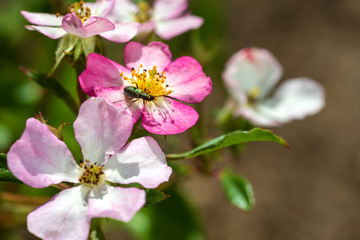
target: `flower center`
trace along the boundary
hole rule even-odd
[[[95,162],[95,164],[89,164],[89,160],[86,160],[85,163],[82,163],[80,164],[81,168],[81,174],[78,180],[83,184],[91,187],[97,185],[102,182],[104,182],[104,177],[103,166],[97,166]]]
[[[255,86],[255,88],[254,86],[248,94],[247,93],[248,97],[248,103],[250,104],[254,104],[256,101],[260,93],[260,88],[257,86]]]
[[[152,18],[152,10],[149,4],[145,1],[139,1],[138,4],[138,11],[134,14],[134,18],[136,22],[143,23],[147,22],[148,21]]]
[[[85,3],[84,5],[84,1],[79,1],[81,2],[77,2],[69,6],[68,11],[68,13],[75,13],[80,19],[83,23],[91,16],[91,12],[90,8],[87,7]]]
[[[120,74],[120,76],[142,92],[142,93],[156,98],[157,97],[165,96],[169,95],[172,91],[167,89],[170,85],[165,84],[166,77],[164,71],[160,74],[157,70],[155,65],[152,69],[143,69],[143,65],[141,63],[139,67],[136,71],[133,67],[132,69],[131,78],[124,76],[122,71]]]

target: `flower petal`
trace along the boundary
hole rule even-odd
[[[142,123],[144,128],[148,131],[155,134],[166,135],[175,134],[183,132],[194,125],[198,119],[198,115],[196,111],[191,107],[172,99],[163,97],[160,97],[153,101],[145,103],[145,108],[143,112]]]
[[[26,127],[20,139],[13,144],[7,156],[9,169],[16,177],[31,187],[38,188],[46,187],[52,184],[56,184],[65,181],[76,183],[78,182],[78,172],[79,168],[73,157],[64,142],[60,141],[55,135],[50,132],[46,125],[33,118],[29,118],[26,123]]]
[[[186,15],[186,16],[164,21],[158,21],[156,22],[155,31],[157,35],[164,39],[168,40],[192,29],[197,29],[202,25],[204,21],[203,18],[191,15]]]
[[[188,5],[188,4],[187,0],[155,0],[153,7],[153,13],[154,19],[158,20],[162,20],[174,18],[179,16],[187,9]]]
[[[125,46],[124,53],[124,58],[126,66],[130,69],[132,68],[138,69],[141,63],[145,69],[152,69],[153,66],[156,66],[158,71],[159,72],[163,71],[171,62],[172,55],[169,49],[168,45],[164,44],[161,42],[152,42],[145,46],[140,43],[136,42],[130,42]]]
[[[57,17],[57,16],[53,14],[41,13],[34,13],[26,11],[21,11],[21,14],[32,24],[46,26],[62,26],[62,16]]]
[[[318,112],[324,107],[325,103],[325,95],[324,90],[322,86],[316,82],[310,79],[306,78],[298,78],[296,79],[288,80],[281,85],[275,93],[273,98],[270,99],[261,104],[258,105],[258,111],[262,114],[270,117],[280,124],[285,123],[295,119],[300,120],[304,118],[309,115],[312,115]]]
[[[86,6],[90,8],[91,12],[91,15],[99,17],[105,17],[110,14],[113,9],[115,5],[115,0],[99,0],[95,2],[88,2],[87,1]]]
[[[126,222],[130,221],[135,214],[143,207],[146,201],[145,192],[146,191],[135,188],[129,188],[113,187],[105,184],[106,188],[106,193],[99,196],[93,195],[89,196],[89,205],[88,214],[90,218],[95,218],[108,217],[116,219],[122,221]]]
[[[127,42],[133,38],[137,33],[138,27],[139,27],[139,23],[117,23],[119,24],[115,24],[115,30],[106,32],[100,34],[100,36],[114,42],[117,42],[122,43]]]
[[[105,32],[110,31],[115,29],[115,25],[108,20],[109,19],[93,16],[88,19],[83,23],[82,22],[76,15],[75,13],[71,13],[64,16],[62,23],[62,25],[63,29],[72,34],[84,38],[90,37]]]
[[[88,160],[92,163],[96,162],[100,165],[109,158],[108,157],[121,149],[127,141],[132,131],[132,125],[131,116],[123,109],[117,108],[113,105],[102,98],[90,98],[81,105],[78,116],[74,123],[75,136],[82,149],[84,160]]]
[[[87,62],[87,66],[85,70],[80,74],[79,79],[80,85],[83,91],[90,96],[95,96],[94,88],[97,87],[107,88],[110,87],[122,86],[124,84],[121,75],[120,77],[120,72],[124,72],[125,75],[130,75],[130,71],[126,68],[111,60],[101,55],[94,53],[88,54]]]
[[[111,157],[104,167],[105,176],[108,181],[122,184],[139,183],[146,188],[155,188],[160,184],[169,180],[172,170],[167,164],[165,155],[154,139],[150,137],[141,137],[143,138],[136,139],[127,144],[120,152]]]
[[[191,57],[181,57],[176,60],[169,65],[165,70],[166,79],[166,83],[170,86],[167,88],[174,91],[168,96],[178,99],[187,103],[199,103],[211,92],[212,88],[212,84],[210,78],[205,75],[200,64],[196,60]]]
[[[95,88],[95,92],[96,96],[104,98],[109,102],[114,104],[117,107],[124,109],[126,109],[128,113],[132,116],[132,120],[133,124],[139,119],[142,113],[144,107],[142,103],[142,101],[130,100],[124,96],[124,86],[120,86],[122,87],[112,87],[103,89],[101,88]]]
[[[271,90],[278,81],[282,75],[283,71],[281,66],[272,54],[268,51],[264,49],[254,48],[247,48],[235,53],[228,61],[225,66],[225,71],[223,75],[225,85],[232,96],[242,104],[245,104],[243,95],[256,95],[255,98],[261,99],[265,97]]]
[[[117,21],[122,22],[134,22],[134,18],[135,14],[138,10],[138,5],[134,3],[130,0],[116,0],[115,6],[109,16],[106,17],[117,24]]]
[[[49,201],[30,213],[27,218],[27,226],[29,231],[35,235],[43,239],[52,239],[56,240],[69,239],[73,239],[86,240],[88,236],[90,227],[90,219],[87,215],[88,208],[86,202],[86,197],[90,189],[82,186],[77,186],[60,192]]]
[[[48,37],[53,39],[57,39],[63,37],[67,32],[61,27],[57,27],[41,26],[29,25],[24,26],[29,30],[33,31],[37,31],[43,34]]]

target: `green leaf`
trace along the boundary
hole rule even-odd
[[[160,191],[156,189],[146,189],[146,205],[154,204],[162,201],[167,199],[169,196],[163,192]]]
[[[72,111],[76,116],[78,113],[79,106],[77,102],[72,96],[55,78],[49,77],[45,74],[38,73],[34,71],[28,69],[22,68],[23,72],[30,78],[35,81],[40,85],[54,94],[59,98],[63,100],[66,104]]]
[[[212,151],[227,147],[234,145],[257,141],[270,141],[279,143],[284,146],[289,147],[286,141],[280,137],[272,133],[271,131],[259,128],[256,128],[249,131],[243,131],[237,130],[218,137],[208,141],[189,151],[184,153],[178,154],[167,154],[167,158],[170,159],[189,158],[204,154]]]
[[[15,177],[8,169],[7,164],[6,154],[0,153],[0,181],[10,182],[21,183],[23,183]]]
[[[224,192],[227,198],[232,204],[241,209],[247,211],[251,210],[252,206],[255,204],[255,200],[254,196],[253,189],[249,181],[243,177],[234,173],[229,170],[224,170],[220,175],[220,179],[222,186]]]

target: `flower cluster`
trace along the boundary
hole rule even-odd
[[[54,185],[63,189],[48,202],[31,212],[27,219],[28,230],[36,236],[46,239],[87,239],[92,218],[108,217],[127,222],[143,207],[146,201],[146,189],[152,189],[169,180],[172,170],[167,164],[166,156],[152,137],[146,136],[129,141],[130,136],[142,127],[134,124],[140,121],[144,129],[153,134],[166,135],[182,133],[196,124],[200,115],[189,104],[199,104],[212,90],[212,83],[197,60],[189,56],[182,56],[173,61],[169,46],[159,41],[145,42],[129,42],[124,47],[124,65],[119,64],[95,52],[95,40],[87,52],[82,66],[77,51],[87,45],[76,48],[77,44],[99,35],[111,41],[122,43],[128,42],[134,37],[154,33],[164,39],[170,39],[192,29],[198,29],[203,23],[203,19],[185,12],[188,6],[187,0],[155,0],[152,7],[147,1],[141,0],[136,3],[130,0],[99,0],[87,3],[80,1],[69,6],[67,15],[38,13],[22,11],[22,15],[33,25],[26,26],[27,29],[37,31],[53,39],[63,38],[58,51],[62,57],[66,54],[72,55],[73,65],[82,70],[78,77],[79,90],[88,95],[80,106],[78,115],[73,125],[76,139],[82,150],[82,159],[76,162],[64,141],[61,131],[64,124],[57,128],[51,127],[42,116],[28,119],[22,136],[12,146],[7,155],[8,166],[15,177],[33,188],[42,188]],[[268,97],[272,89],[282,75],[282,68],[269,51],[263,49],[251,48],[236,53],[226,64],[223,76],[225,85],[236,102],[237,108],[233,114],[247,118],[254,125],[274,126],[318,112],[324,106],[324,94],[321,86],[308,78],[293,79],[284,84],[274,93],[274,97]],[[136,187],[126,186],[132,183],[137,183]],[[215,142],[205,145],[210,149]]]

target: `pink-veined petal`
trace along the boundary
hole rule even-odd
[[[196,111],[191,107],[172,99],[163,97],[160,97],[156,100],[145,103],[145,108],[143,112],[142,121],[143,127],[148,131],[155,134],[168,135],[180,133],[185,131],[196,123],[198,119],[198,115]]]
[[[197,29],[202,25],[204,21],[203,18],[196,16],[190,15],[186,15],[181,17],[169,20],[159,21],[156,22],[155,31],[157,35],[164,39],[168,40],[181,34],[193,29]]]
[[[307,78],[297,78],[286,81],[278,87],[274,94],[274,97],[262,103],[258,103],[258,112],[273,119],[281,124],[286,123],[292,120],[300,120],[309,115],[317,114],[325,105],[325,95],[323,87],[319,84],[311,79]]]
[[[55,14],[39,13],[34,13],[26,11],[21,11],[21,14],[32,24],[46,26],[62,26],[62,16],[57,17]]]
[[[187,103],[199,103],[211,92],[212,88],[212,84],[210,78],[205,75],[200,64],[196,60],[191,57],[182,57],[177,59],[168,66],[165,70],[166,79],[166,83],[170,86],[167,88],[173,91],[169,96],[176,98]]]
[[[126,110],[115,107],[114,105],[108,102],[103,98],[94,98],[92,97],[83,103],[80,108],[78,116],[74,123],[75,136],[82,149],[84,160],[88,160],[92,163],[96,162],[100,165],[109,158],[108,157],[121,149],[127,141],[132,131],[132,122],[131,115],[127,114]]]
[[[124,53],[124,58],[126,66],[130,69],[132,68],[138,69],[141,63],[145,69],[152,69],[153,66],[156,66],[158,71],[159,72],[163,71],[171,62],[172,55],[169,49],[168,45],[161,42],[152,42],[145,46],[140,43],[136,42],[130,42],[125,46]]]
[[[110,14],[113,9],[115,5],[115,0],[99,0],[95,2],[88,2],[84,4],[89,7],[91,11],[91,15],[101,17],[105,17]]]
[[[86,201],[87,196],[90,190],[91,189],[83,186],[78,186],[61,191],[50,200],[30,213],[27,218],[27,226],[29,231],[35,235],[43,239],[51,239],[56,240],[71,239],[86,240],[88,236],[90,227],[90,219],[87,215],[88,207]]]
[[[165,20],[177,17],[181,15],[187,8],[188,4],[187,0],[155,0],[153,9],[153,13],[154,19],[159,20]]]
[[[120,76],[120,72],[122,72],[126,75],[130,76],[130,70],[111,60],[101,55],[94,53],[88,54],[87,62],[87,66],[85,70],[80,74],[79,79],[80,85],[83,91],[90,96],[95,96],[94,87],[100,87],[104,88],[121,86],[124,85],[122,77]]]
[[[44,26],[26,25],[25,27],[29,30],[33,31],[37,31],[43,34],[48,37],[53,39],[57,39],[63,37],[63,36],[68,33],[61,27]]]
[[[283,71],[281,66],[272,54],[268,51],[264,49],[254,48],[247,48],[235,53],[228,61],[225,66],[225,70],[223,74],[225,85],[232,96],[239,101],[244,101],[243,96],[244,94],[249,95],[255,95],[255,97],[260,99],[265,97],[272,89],[282,75]],[[244,93],[239,95],[239,91]]]
[[[75,13],[71,13],[64,16],[62,23],[62,26],[65,31],[74,35],[84,38],[90,37],[105,32],[110,31],[115,29],[115,25],[111,22],[108,19],[99,17],[93,16],[88,19],[83,23],[82,22],[76,15]]]
[[[117,42],[122,43],[127,42],[130,40],[137,34],[138,28],[140,24],[138,23],[117,23],[119,24],[115,24],[115,30],[106,32],[100,34],[100,36],[114,42]]]
[[[117,107],[124,109],[132,116],[132,120],[133,124],[139,119],[142,113],[144,107],[142,103],[143,102],[142,100],[130,99],[126,98],[124,94],[124,86],[120,86],[122,87],[112,87],[103,89],[101,88],[95,88],[95,90],[96,96],[101,97],[107,99],[108,102],[112,103]]]
[[[130,221],[135,214],[143,207],[146,201],[145,191],[140,189],[134,188],[128,188],[114,187],[107,185],[101,186],[106,189],[100,189],[105,192],[99,195],[91,194],[89,197],[89,203],[88,214],[90,218],[95,218],[108,217],[122,221],[126,222]]]
[[[172,170],[167,164],[165,155],[154,139],[150,137],[145,137],[136,139],[127,144],[120,152],[112,156],[104,167],[106,179],[111,182],[124,184],[135,183],[139,183],[146,188],[155,188],[160,184],[169,180]]]
[[[8,166],[11,172],[19,179],[28,185],[35,188],[40,188],[59,183],[63,181],[77,183],[79,174],[78,173],[79,168],[69,150],[64,142],[59,140],[55,135],[51,133],[47,126],[34,118],[31,118],[27,120],[25,129],[20,139],[13,144],[7,156]]]

